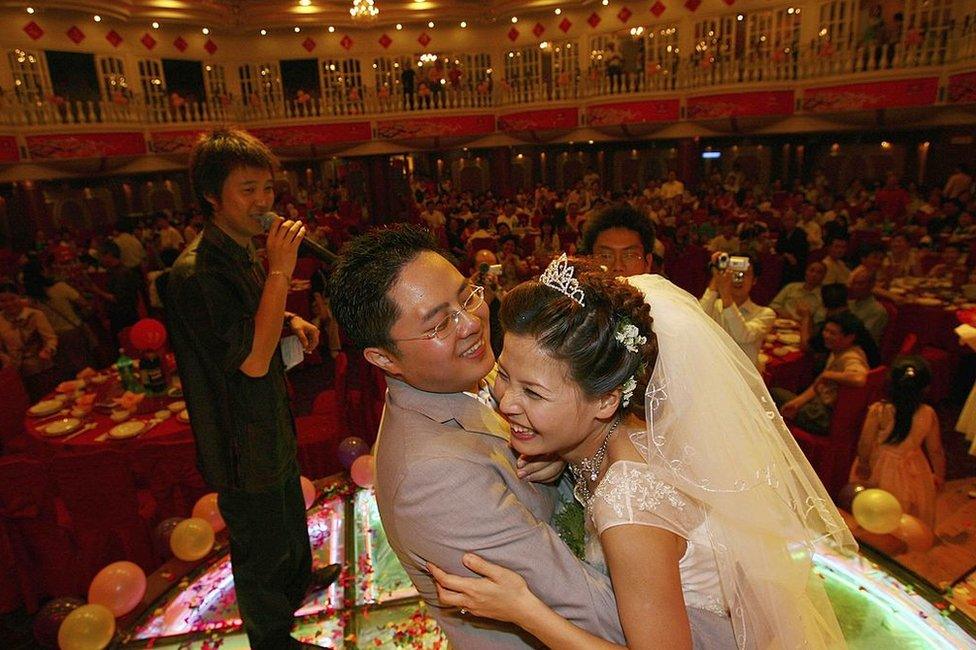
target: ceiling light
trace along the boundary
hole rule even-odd
[[[150,26],[154,29],[159,29],[160,25],[157,21],[153,21]]]
[[[295,26],[294,28],[294,32],[296,33],[300,33],[301,29],[299,26]]]
[[[556,15],[560,15],[561,14],[561,10],[560,8],[556,8],[554,11],[555,16]]]
[[[335,27],[331,25],[328,28],[328,32],[330,33],[334,33],[335,31]]]
[[[101,22],[101,16],[96,14],[96,15],[93,16],[93,20],[96,22]]]
[[[467,27],[467,25],[466,21],[461,21],[460,23],[460,27],[463,29]]]
[[[261,29],[260,31],[260,35],[262,36],[266,36],[268,32],[267,29]]]
[[[362,21],[370,21],[375,20],[379,13],[379,9],[375,5],[375,0],[353,0],[352,5],[349,12],[353,20]]]
[[[35,11],[33,7],[27,7],[26,10],[27,13],[32,15],[34,12]]]
[[[514,15],[511,19],[511,21],[513,24],[518,22],[518,18],[515,16]]]
[[[395,25],[395,29],[398,31],[402,30],[403,28],[402,24],[398,23]]]
[[[210,31],[209,28],[204,27],[204,28],[201,29],[203,35],[209,35]]]
[[[303,7],[309,7],[311,4],[311,0],[299,0],[299,5]]]
[[[427,24],[428,28],[433,29],[434,27],[434,23],[433,21],[429,21]]]
[[[601,4],[604,6],[608,6],[609,4],[609,0],[602,0]]]

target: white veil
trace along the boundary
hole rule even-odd
[[[845,551],[856,550],[856,542],[781,418],[756,367],[719,325],[705,314],[695,298],[659,275],[643,275],[625,279],[644,294],[650,306],[659,352],[645,396],[647,432],[633,439],[647,462],[665,472],[674,485],[697,502],[718,563],[720,578],[739,648],[844,648],[843,637],[819,578],[811,572],[814,544],[821,541]]]

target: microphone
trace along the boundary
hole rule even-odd
[[[306,235],[299,244],[299,251],[316,258],[323,262],[330,264],[337,262],[338,258],[334,253],[316,242],[309,239]],[[256,217],[265,232],[269,231],[271,227],[280,217],[272,212],[268,212]]]

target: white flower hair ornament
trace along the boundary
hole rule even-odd
[[[622,407],[624,408],[628,407],[635,391],[637,384],[635,376],[631,375],[624,383],[621,387],[622,393]]]
[[[641,334],[636,326],[624,319],[618,327],[615,333],[615,339],[626,347],[628,351],[635,353],[639,352],[639,345],[643,345],[647,343],[647,338]]]
[[[550,263],[539,279],[541,283],[563,294],[577,302],[581,307],[585,307],[585,295],[579,284],[578,280],[574,278],[575,267],[568,264],[568,256],[564,253]]]

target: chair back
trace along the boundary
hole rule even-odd
[[[847,481],[851,465],[855,457],[862,427],[870,404],[880,398],[888,368],[882,365],[869,371],[866,384],[862,387],[840,387],[831,418],[829,433],[830,442],[832,449],[832,466],[825,476],[821,476],[830,494],[835,494]]]
[[[766,253],[760,257],[760,261],[762,272],[756,280],[752,293],[752,300],[761,305],[768,305],[773,299],[781,288],[784,268],[784,260],[782,256],[776,253]]]
[[[134,468],[156,502],[158,519],[188,516],[197,500],[210,491],[207,486],[197,467],[196,449],[194,440],[188,436],[170,436],[172,437],[149,440],[134,450]]]
[[[30,402],[27,392],[17,370],[8,366],[0,369],[0,384],[3,388],[0,392],[0,449],[9,448],[6,450],[26,448],[28,439],[24,429],[24,418]]]
[[[49,472],[58,494],[64,503],[75,529],[105,524],[106,520],[113,522],[130,522],[139,520],[139,507],[134,477],[123,454],[115,450],[100,449],[96,451],[81,451],[58,454],[49,460]]]

